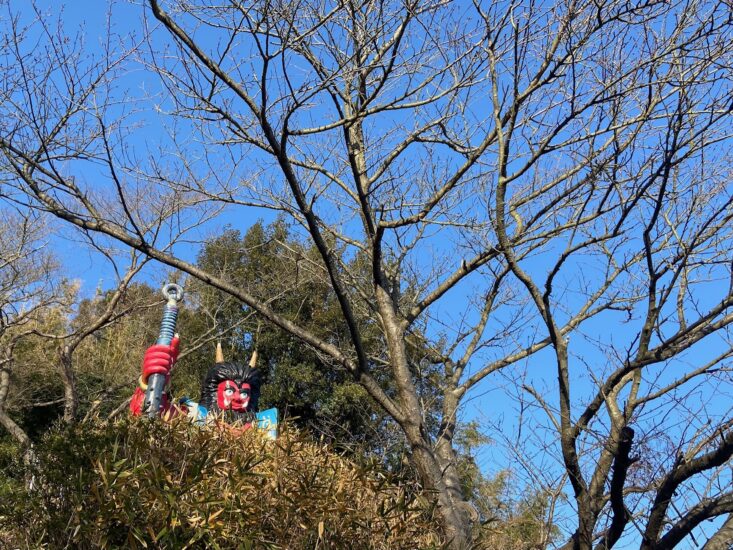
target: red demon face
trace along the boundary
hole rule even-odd
[[[221,410],[232,410],[241,412],[245,412],[249,404],[251,387],[248,383],[243,383],[238,386],[234,380],[226,380],[219,383],[217,387],[217,401],[218,405]]]

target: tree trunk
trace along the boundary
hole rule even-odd
[[[20,426],[9,416],[3,408],[0,408],[0,423],[23,448],[30,446],[30,439]]]
[[[0,423],[20,445],[23,452],[23,459],[24,463],[28,464],[34,461],[35,456],[33,450],[31,440],[22,428],[9,416],[5,410],[5,406],[10,384],[10,371],[6,368],[0,368]],[[33,482],[29,479],[29,485]]]
[[[419,474],[425,489],[435,492],[438,509],[450,548],[454,550],[465,550],[471,547],[471,529],[469,517],[466,513],[461,501],[454,501],[436,455],[422,423],[405,427],[405,431],[412,450],[412,461]]]
[[[458,460],[457,454],[453,448],[450,440],[440,438],[435,447],[435,452],[446,487],[455,505],[467,510],[470,506],[464,497],[457,466]]]
[[[456,415],[459,399],[453,392],[449,391],[445,393],[442,411],[442,420],[435,446],[435,452],[440,468],[444,482],[455,507],[459,509],[466,517],[468,524],[478,521],[478,515],[476,511],[464,496],[458,468],[458,457],[453,445],[456,426]]]
[[[9,390],[10,382],[10,371],[6,368],[0,369],[0,423],[22,447],[26,447],[30,446],[30,439],[21,427],[16,423],[12,419],[5,411],[5,404]]]
[[[731,550],[733,547],[733,514],[731,514],[720,528],[707,542],[704,546],[702,550]]]
[[[76,384],[75,374],[73,370],[73,363],[72,359],[73,351],[69,346],[63,346],[60,356],[61,371],[64,388],[64,414],[63,419],[66,424],[73,424],[76,420],[78,405],[78,394]]]
[[[578,507],[578,527],[576,531],[572,536],[559,550],[593,550],[593,529],[597,521],[597,514],[594,514],[591,510],[587,495],[583,495],[576,499]]]
[[[423,413],[412,378],[405,346],[405,334],[406,322],[398,315],[396,305],[392,299],[379,266],[375,266],[374,277],[378,283],[375,292],[393,371],[400,396],[403,413],[399,422],[410,446],[412,454],[412,461],[420,477],[424,488],[435,493],[439,512],[444,530],[449,542],[449,547],[454,550],[464,550],[470,547],[470,523],[464,509],[455,504],[443,476],[443,472],[424,422]]]

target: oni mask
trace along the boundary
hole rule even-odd
[[[234,380],[226,380],[218,384],[217,389],[217,405],[222,410],[233,410],[242,412],[246,411],[250,400],[251,386],[247,383],[243,383],[239,385]]]
[[[229,362],[215,364],[208,372],[204,379],[202,387],[201,404],[209,411],[223,414],[226,421],[231,422],[243,421],[250,422],[257,410],[257,406],[260,390],[259,372],[254,368]]]

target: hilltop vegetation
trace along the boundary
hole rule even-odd
[[[5,547],[34,548],[315,548],[427,548],[440,546],[441,541],[428,501],[415,485],[391,477],[372,464],[360,464],[336,454],[323,443],[313,442],[293,428],[285,430],[277,441],[270,441],[253,431],[237,435],[221,429],[201,429],[186,422],[152,423],[144,421],[121,421],[112,426],[52,432],[45,437],[34,468],[19,469],[11,491],[6,487],[0,510]],[[23,489],[29,473],[35,472],[36,490]]]
[[[294,549],[335,548],[392,549],[442,548],[445,543],[434,516],[432,497],[408,477],[388,474],[377,462],[352,460],[334,452],[326,443],[316,441],[288,425],[274,442],[254,431],[235,433],[219,428],[201,429],[184,420],[166,423],[124,419],[106,427],[102,424],[48,432],[39,445],[33,466],[4,458],[0,491],[0,544],[9,548],[281,548]],[[528,536],[537,536],[537,521],[526,508],[524,515],[502,524],[494,523],[477,542],[488,547],[523,548]],[[34,488],[27,490],[31,478]]]

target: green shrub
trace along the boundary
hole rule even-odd
[[[18,491],[0,504],[0,544],[24,548],[309,548],[431,548],[440,546],[440,539],[428,500],[412,487],[399,484],[374,467],[360,466],[324,446],[287,427],[276,441],[269,441],[253,430],[237,435],[223,429],[200,429],[185,421],[169,423],[127,420],[110,427],[85,427],[49,433],[37,447],[37,487],[33,492]]]

